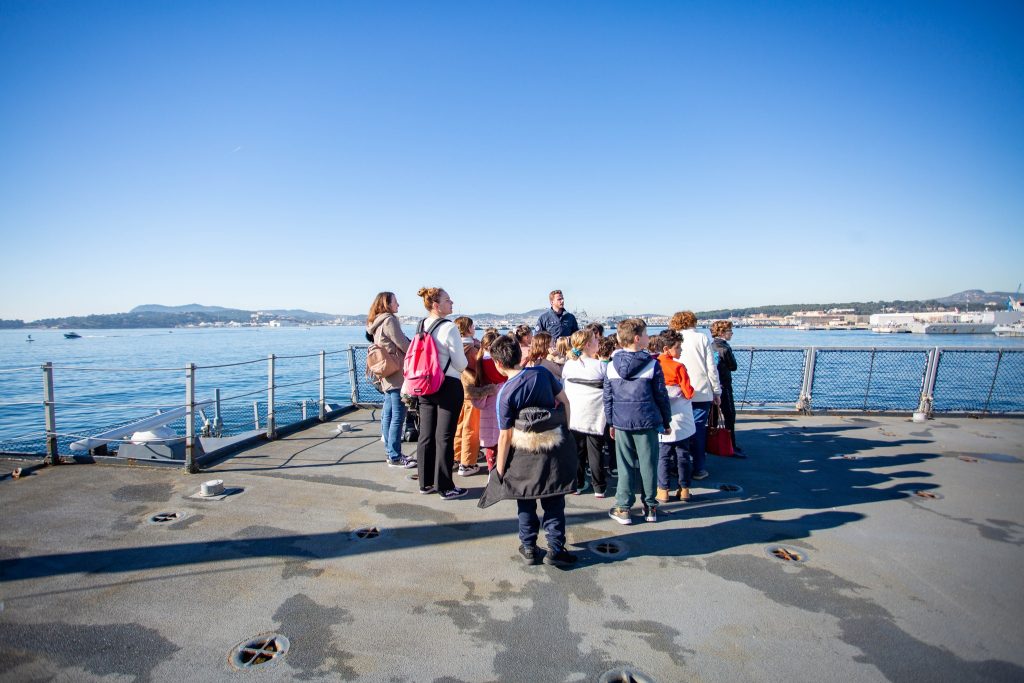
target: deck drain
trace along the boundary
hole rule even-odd
[[[368,527],[354,530],[351,537],[355,540],[367,540],[377,538],[381,535],[381,530],[376,527]]]
[[[279,634],[265,634],[239,644],[232,651],[229,656],[229,661],[234,668],[245,670],[271,664],[281,658],[287,653],[290,644],[287,638]]]
[[[412,473],[414,474],[408,474],[407,479],[414,481],[418,481],[419,478],[417,473]]]
[[[655,683],[655,679],[644,673],[630,667],[622,667],[607,671],[598,679],[598,683]]]
[[[619,541],[613,540],[600,540],[588,544],[588,548],[595,553],[603,557],[618,559],[625,556],[628,551],[628,546]]]
[[[163,512],[155,514],[148,518],[148,523],[153,524],[167,524],[179,521],[186,517],[186,513],[177,511],[173,512]]]
[[[765,552],[772,558],[781,560],[785,562],[798,563],[805,563],[808,559],[808,555],[803,551],[790,547],[778,545],[765,547]]]
[[[968,456],[959,456],[958,459],[962,461],[970,463],[974,463],[978,462],[978,459],[974,457]]]
[[[743,492],[743,488],[739,485],[727,483],[718,484],[716,488],[720,491],[725,492]]]
[[[917,497],[929,500],[938,500],[943,498],[942,494],[935,493],[931,491],[923,490],[914,491],[914,496]]]

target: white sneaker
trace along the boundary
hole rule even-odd
[[[458,472],[458,476],[470,476],[476,474],[480,469],[478,465],[474,464],[469,466],[460,465]]]

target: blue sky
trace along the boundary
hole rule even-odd
[[[927,298],[970,288],[1013,290],[1024,277],[1019,243],[1024,230],[1024,7],[1020,2],[428,2],[61,2],[0,0],[0,236],[4,257],[0,319],[120,312],[146,302],[364,313],[377,290],[396,290],[407,314],[420,309],[414,293],[420,285],[444,285],[462,312],[510,312],[544,306],[549,289],[564,289],[568,307],[599,315],[829,301]]]

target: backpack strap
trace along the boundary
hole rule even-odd
[[[436,328],[440,326],[444,322],[452,322],[444,318],[440,318],[431,325],[426,331],[428,335],[433,333]],[[441,374],[446,374],[451,362],[451,355],[449,352],[449,358]],[[421,332],[426,321],[425,317],[420,324]]]

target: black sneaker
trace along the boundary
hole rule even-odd
[[[546,564],[554,566],[565,566],[573,564],[578,561],[578,557],[570,553],[564,549],[563,549],[555,553],[549,552],[545,554],[543,561]]]
[[[456,487],[450,490],[440,493],[441,498],[445,500],[452,500],[464,496],[468,493],[467,489]]]
[[[536,546],[529,546],[521,545],[519,548],[519,553],[524,559],[526,563],[531,565],[536,563]]]
[[[433,484],[428,486],[421,486],[418,491],[422,494],[430,494],[436,492],[436,488]]]

